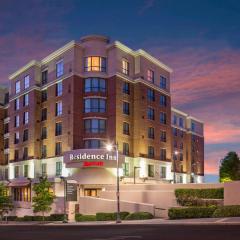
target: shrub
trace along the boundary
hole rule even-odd
[[[223,188],[218,188],[216,189],[176,189],[175,191],[175,195],[177,199],[177,202],[182,206],[205,206],[216,205],[220,205],[220,202],[215,199],[223,199],[224,195],[224,191]]]
[[[120,212],[120,219],[123,220],[131,213],[128,212]],[[114,219],[115,221],[117,217],[117,213],[115,211],[114,215]]]
[[[99,221],[111,221],[116,219],[114,215],[114,213],[108,213],[98,212],[100,213],[96,213],[96,220]]]
[[[153,215],[151,213],[147,212],[134,212],[136,213],[132,213],[128,215],[125,219],[126,220],[137,220],[152,219],[153,217]]]
[[[230,206],[223,206],[219,207],[214,211],[213,216],[214,217],[240,217],[240,205],[234,205]]]
[[[7,220],[10,221],[17,221],[17,216],[7,216]],[[3,218],[6,219],[6,216]]]
[[[92,221],[96,221],[96,216],[94,215],[88,215],[77,214],[75,215],[75,219],[77,222]]]
[[[208,207],[197,207],[179,208],[170,208],[168,211],[168,215],[170,219],[178,219],[195,218],[207,218],[212,217],[213,214],[217,207],[215,206],[212,206]]]
[[[64,214],[51,214],[48,218],[49,221],[63,221],[64,219]]]

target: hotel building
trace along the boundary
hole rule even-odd
[[[108,38],[101,36],[86,36],[77,41],[72,41],[40,61],[32,61],[9,76],[10,88],[0,88],[0,151],[0,180],[7,181],[16,202],[30,201],[31,195],[31,183],[43,176],[47,176],[54,184],[60,182],[60,175],[75,181],[80,185],[79,194],[96,196],[106,184],[114,184],[116,180],[116,164],[111,165],[105,157],[98,159],[76,159],[71,163],[70,155],[75,157],[80,155],[104,153],[106,143],[117,143],[121,161],[120,168],[122,184],[133,183],[150,183],[154,184],[173,181],[175,174],[176,182],[187,183],[191,182],[201,183],[204,173],[204,148],[203,123],[195,118],[176,109],[171,106],[170,79],[171,69],[167,66],[143,50],[135,51],[117,41],[111,42]]]

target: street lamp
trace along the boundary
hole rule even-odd
[[[176,164],[175,155],[177,158],[178,152],[179,151],[174,151],[173,156],[173,171],[174,175],[173,182],[176,183]]]
[[[61,180],[64,184],[64,214],[63,223],[68,223],[66,212],[66,189],[67,185],[66,187],[67,182],[65,177],[63,176],[60,177]]]
[[[107,151],[112,151],[114,148],[116,152],[117,169],[117,188],[116,192],[117,202],[117,210],[116,223],[121,223],[120,212],[120,199],[119,182],[120,182],[119,175],[119,163],[118,148],[118,144],[113,145],[111,144],[107,144],[106,147]]]

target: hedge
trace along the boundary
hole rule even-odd
[[[223,188],[217,188],[215,189],[176,189],[175,191],[175,195],[177,199],[178,204],[182,206],[207,206],[216,205],[220,205],[222,204],[218,201],[224,198],[224,192]]]
[[[217,208],[216,206],[211,206],[209,207],[197,207],[179,208],[170,208],[168,211],[168,215],[170,219],[179,219],[196,218],[207,218],[212,217],[212,216],[214,212]]]
[[[9,216],[8,219],[10,221],[43,221],[43,217],[41,216],[34,216],[26,215],[22,217],[13,217]],[[63,221],[64,219],[64,214],[51,214],[50,216],[46,216],[44,217],[44,221]]]
[[[230,206],[225,206],[219,207],[214,211],[213,216],[214,217],[240,217],[240,205],[234,205]]]
[[[89,215],[75,214],[75,220],[78,222],[92,221],[96,221],[96,216],[94,215]]]
[[[128,215],[125,219],[126,220],[137,220],[152,219],[153,217],[153,215],[151,213],[147,212],[134,212],[136,213],[132,213]]]
[[[116,220],[117,214],[118,213],[110,213],[98,212],[100,213],[96,213],[96,220],[99,221],[112,221]],[[120,212],[120,219],[123,220],[129,215],[129,212]]]

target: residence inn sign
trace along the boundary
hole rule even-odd
[[[116,168],[117,164],[116,152],[115,151],[111,152],[109,152],[104,149],[79,149],[70,151],[64,153],[64,164],[65,162],[67,168],[76,168],[95,167]],[[120,155],[119,159],[121,163],[122,158]]]

